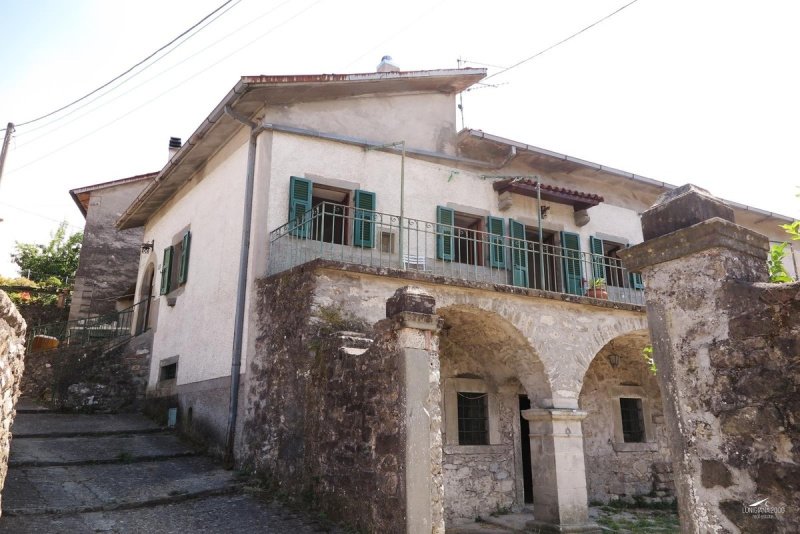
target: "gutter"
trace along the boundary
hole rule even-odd
[[[224,457],[224,466],[231,470],[234,465],[234,446],[238,408],[245,308],[252,218],[255,163],[258,135],[266,129],[260,126],[234,111],[230,106],[226,104],[224,112],[235,120],[250,128],[248,155],[246,174],[246,185],[243,209],[243,220],[236,302],[233,344],[231,358],[231,373],[230,400]]]
[[[468,129],[469,135],[478,138],[519,149],[583,166],[593,170],[626,178],[632,181],[660,188],[666,191],[672,190],[678,187],[674,185],[617,169],[559,153],[496,136],[480,131]],[[766,217],[788,222],[792,222],[796,219],[784,215],[728,200],[722,199],[724,203],[734,208],[753,213]]]

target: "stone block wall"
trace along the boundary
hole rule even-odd
[[[600,352],[587,371],[580,397],[580,408],[589,413],[583,423],[587,483],[590,501],[601,502],[620,500],[633,503],[636,498],[650,502],[671,502],[674,498],[674,488],[667,433],[664,417],[662,399],[656,376],[649,369],[640,351],[649,340],[637,338],[629,340],[615,340],[613,352],[620,359],[614,368],[610,362],[611,349],[607,347]],[[647,436],[643,443],[626,443],[618,439],[617,431],[619,406],[613,401],[615,395],[641,397],[645,410]]]
[[[27,369],[22,378],[21,389],[25,395],[46,403],[52,403],[56,408],[81,411],[115,412],[137,410],[144,398],[149,369],[152,332],[146,332],[111,348],[104,342],[83,346],[66,346],[51,350],[28,353]]]
[[[800,312],[800,284],[775,285],[766,283],[768,239],[733,223],[733,210],[704,191],[685,185],[661,199],[658,204],[643,214],[643,231],[649,241],[620,253],[631,270],[642,270],[647,294],[648,318],[669,431],[682,533],[787,533],[800,531]]]
[[[26,324],[5,292],[0,291],[0,490],[2,490],[7,472],[11,435],[11,428],[15,415],[15,406],[20,393],[19,385],[23,373]]]
[[[313,296],[316,280],[315,273],[296,270],[258,285],[259,333],[255,357],[249,370],[242,435],[238,445],[240,462],[275,481],[284,490],[317,506],[331,517],[348,523],[358,529],[371,532],[405,532],[405,449],[403,380],[395,334],[390,321],[383,321],[373,328],[342,313],[336,308],[315,306]]]

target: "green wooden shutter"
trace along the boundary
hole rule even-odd
[[[183,236],[181,252],[179,275],[179,284],[185,284],[188,278],[188,269],[191,240],[191,232],[187,231]]]
[[[521,223],[509,218],[509,232],[511,239],[512,282],[514,286],[529,287],[528,258],[528,250],[527,243],[525,239],[525,226]]]
[[[161,281],[160,294],[163,295],[167,294],[170,290],[171,280],[171,270],[172,258],[174,250],[172,246],[171,246],[164,249],[161,273]]]
[[[310,213],[308,213],[312,206],[312,196],[313,182],[305,179],[292,176],[290,180],[289,223],[297,223],[291,230],[292,235],[307,238],[311,237]]]
[[[593,236],[590,236],[590,250],[592,254],[592,277],[595,279],[605,278],[604,244],[602,239],[597,238]],[[610,282],[608,279],[606,282]]]
[[[453,230],[455,214],[454,210],[447,207],[437,206],[437,258],[447,261],[452,261],[454,254],[454,241]]]
[[[642,277],[641,273],[629,273],[630,284],[633,289],[639,290],[643,290],[644,286]]]
[[[355,214],[354,223],[354,232],[353,245],[368,248],[374,248],[375,244],[375,219],[376,197],[375,193],[356,189],[354,197]]]
[[[489,247],[490,267],[505,268],[504,241],[504,219],[497,217],[487,216],[487,228],[489,235]]]
[[[562,266],[564,281],[564,290],[568,293],[578,295],[583,295],[583,278],[580,249],[580,240],[578,234],[561,231],[562,261]]]

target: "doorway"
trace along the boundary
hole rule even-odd
[[[530,399],[525,395],[519,395],[520,425],[521,452],[522,456],[523,482],[523,486],[524,504],[533,504],[532,469],[530,443],[530,432],[528,420],[522,417],[522,411],[530,409],[531,405]]]

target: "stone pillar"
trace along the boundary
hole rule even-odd
[[[442,464],[441,401],[438,346],[438,334],[443,321],[435,313],[435,301],[433,297],[420,289],[407,286],[399,289],[386,302],[386,316],[393,321],[402,360],[399,364],[405,383],[405,426],[406,430],[405,463],[406,532],[410,534],[427,533],[444,534],[444,525]]]
[[[529,421],[533,478],[534,521],[528,522],[527,528],[538,532],[601,533],[600,528],[588,520],[588,503],[582,430],[582,422],[588,412],[571,409],[549,408],[523,410],[521,415]]]
[[[663,397],[683,533],[740,532],[780,532],[783,520],[758,520],[745,506],[776,495],[761,494],[756,483],[746,475],[748,466],[771,453],[764,449],[750,459],[744,448],[731,447],[725,424],[726,413],[735,412],[742,406],[757,406],[761,401],[750,395],[729,395],[731,388],[741,381],[749,358],[760,358],[751,350],[742,351],[739,369],[729,375],[719,358],[720,350],[730,350],[733,311],[742,304],[742,298],[734,298],[731,288],[736,285],[751,287],[768,279],[766,264],[768,240],[763,236],[733,223],[733,210],[700,188],[688,185],[668,193],[641,216],[645,242],[619,253],[628,269],[642,272],[646,289],[647,313],[659,383]],[[765,436],[758,428],[757,417],[749,422],[745,443],[763,442]],[[777,424],[765,433],[783,431],[783,427]],[[760,327],[751,329],[750,336],[759,335]],[[751,311],[758,308],[756,298],[751,304]],[[723,504],[723,500],[734,504],[728,510]],[[760,319],[752,317],[752,326]]]

